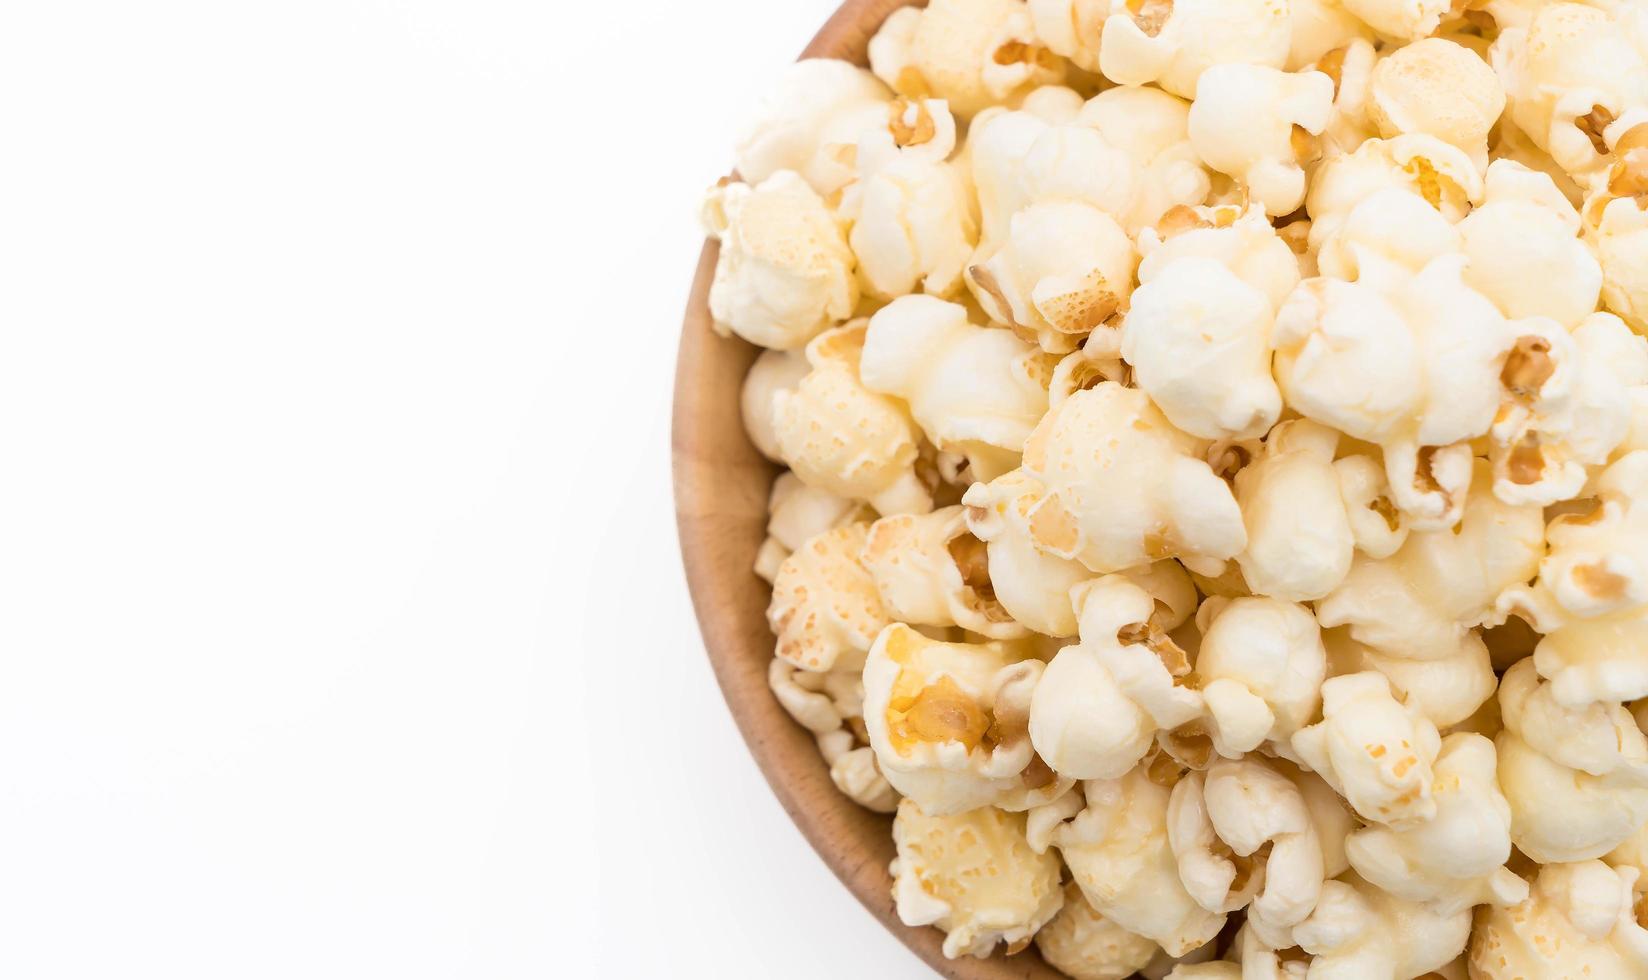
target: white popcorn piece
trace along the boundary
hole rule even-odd
[[[894,623],[880,633],[864,666],[864,717],[869,741],[881,771],[893,787],[933,816],[959,813],[988,805],[1018,811],[1052,801],[1071,787],[1073,780],[1062,780],[1038,760],[1027,732],[1032,696],[1045,666],[1002,643],[949,643],[930,639],[909,626]]]
[[[1372,670],[1384,674],[1398,698],[1417,710],[1440,729],[1464,723],[1486,704],[1491,704],[1498,681],[1488,647],[1476,632],[1470,631],[1460,637],[1455,652],[1443,657],[1421,660],[1385,655],[1351,638],[1348,630],[1341,628],[1327,631],[1323,637],[1329,660],[1329,673],[1334,676]]]
[[[1316,64],[1331,52],[1346,48],[1356,40],[1371,41],[1374,35],[1367,24],[1346,9],[1343,0],[1289,0],[1291,23],[1290,50],[1285,67],[1290,71],[1297,71]]]
[[[889,621],[872,579],[858,559],[867,539],[867,524],[857,523],[830,530],[809,539],[783,562],[774,580],[773,593],[766,617],[777,639],[776,656],[806,671],[829,671],[839,665],[850,668],[861,664],[877,635]]]
[[[1648,742],[1627,709],[1615,702],[1596,702],[1577,709],[1563,706],[1554,697],[1550,685],[1540,682],[1530,660],[1512,666],[1500,682],[1499,701],[1505,729],[1496,737],[1499,783],[1512,809],[1511,838],[1521,851],[1541,863],[1586,860],[1601,857],[1631,838],[1648,819]]]
[[[1065,884],[1063,906],[1058,915],[1035,935],[1035,944],[1048,964],[1074,980],[1126,980],[1152,961],[1161,950],[1153,941],[1124,929],[1102,915],[1089,903],[1074,881]]]
[[[1311,916],[1292,931],[1297,944],[1312,956],[1309,971],[1311,977],[1357,980],[1407,980],[1437,971],[1454,961],[1465,949],[1470,936],[1472,917],[1469,909],[1446,913],[1430,905],[1403,900],[1371,885],[1353,873],[1326,884]]]
[[[1192,146],[1207,165],[1241,182],[1270,215],[1290,214],[1304,202],[1306,191],[1305,167],[1314,162],[1320,151],[1315,140],[1328,126],[1335,97],[1332,78],[1318,71],[1291,73],[1261,65],[1226,63],[1212,66],[1202,73],[1189,117],[1189,133]]]
[[[1181,882],[1198,904],[1211,912],[1233,912],[1251,905],[1249,913],[1277,929],[1288,929],[1304,920],[1314,908],[1325,878],[1323,855],[1310,814],[1298,786],[1257,757],[1240,760],[1216,760],[1205,774],[1189,772],[1173,787],[1167,816],[1169,838],[1177,861]]]
[[[1576,3],[1553,3],[1535,10],[1525,26],[1502,31],[1492,47],[1492,62],[1506,89],[1508,117],[1568,173],[1578,176],[1604,169],[1610,160],[1609,134],[1618,135],[1614,123],[1648,104],[1648,62],[1607,11]]]
[[[1168,92],[1185,98],[1195,97],[1199,76],[1211,66],[1227,63],[1246,63],[1281,68],[1289,55],[1292,25],[1287,0],[1111,0],[1111,13],[1103,25],[1099,59],[1106,76],[1123,85],[1142,85],[1153,81]]]
[[[1200,207],[1177,206],[1167,211],[1155,225],[1143,229],[1138,236],[1142,257],[1139,270],[1140,282],[1147,282],[1178,261],[1189,258],[1204,258],[1218,261],[1243,282],[1264,294],[1272,310],[1280,308],[1300,282],[1300,264],[1292,246],[1280,236],[1259,206],[1240,207],[1225,205]]]
[[[1094,909],[1121,927],[1155,941],[1170,956],[1182,956],[1210,942],[1219,932],[1227,917],[1201,908],[1183,887],[1166,829],[1170,790],[1168,784],[1176,767],[1136,766],[1120,778],[1084,782],[1085,809],[1053,831],[1053,840],[1078,886]]]
[[[1527,884],[1504,866],[1511,855],[1511,810],[1496,781],[1497,758],[1493,742],[1477,734],[1461,733],[1445,737],[1433,767],[1436,816],[1426,823],[1400,831],[1376,825],[1352,833],[1345,843],[1350,863],[1363,878],[1396,897],[1410,901],[1433,903],[1443,915],[1483,904],[1516,905],[1527,897]]]
[[[1392,187],[1374,192],[1349,211],[1333,235],[1319,241],[1318,265],[1322,275],[1345,280],[1359,280],[1367,267],[1369,280],[1395,286],[1396,277],[1420,273],[1432,260],[1461,250],[1461,236],[1457,228],[1416,193]]]
[[[1490,156],[1493,161],[1507,160],[1548,176],[1566,200],[1577,208],[1584,202],[1585,192],[1575,180],[1528,136],[1519,129],[1509,115],[1501,115],[1490,144]]]
[[[1638,332],[1648,332],[1648,144],[1648,130],[1638,126],[1619,142],[1618,157],[1605,180],[1585,204],[1584,235],[1602,268],[1602,296],[1608,308],[1628,321]]]
[[[964,517],[971,534],[986,543],[988,567],[995,598],[1014,620],[1039,633],[1060,638],[1077,634],[1077,619],[1071,600],[1071,588],[1093,577],[1093,573],[1078,562],[1045,554],[1036,547],[1030,529],[1030,513],[1043,494],[1041,485],[1018,469],[987,483],[975,483],[963,496]]]
[[[1510,908],[1487,908],[1477,920],[1469,953],[1470,975],[1477,980],[1515,980],[1540,977],[1584,977],[1588,980],[1626,980],[1648,974],[1648,931],[1641,926],[1636,908],[1637,872],[1633,869],[1614,869],[1596,860],[1549,865],[1541,867],[1526,901]]]
[[[1060,200],[1083,201],[1115,217],[1127,214],[1133,206],[1138,177],[1133,158],[1094,127],[1078,121],[1077,116],[1063,117],[1069,106],[1062,98],[1053,101],[1054,120],[1029,110],[984,113],[969,130],[967,153],[980,209],[982,254],[988,255],[1010,232],[1013,215],[1035,203]]]
[[[1467,260],[1465,282],[1494,302],[1508,318],[1548,317],[1571,329],[1596,310],[1603,279],[1602,267],[1579,237],[1580,216],[1549,176],[1510,160],[1498,159],[1488,166],[1483,203],[1457,226]]]
[[[908,624],[941,627],[956,626],[992,639],[1013,639],[1025,636],[1028,630],[1016,623],[995,598],[985,544],[968,531],[961,506],[955,505],[923,515],[896,515],[878,520],[872,525],[860,560],[874,580],[885,610],[893,620]]]
[[[1579,495],[1586,484],[1589,467],[1601,466],[1630,434],[1634,408],[1629,384],[1648,371],[1648,340],[1635,335],[1613,314],[1600,313],[1589,316],[1571,333],[1556,321],[1542,318],[1521,321],[1515,326],[1520,334],[1500,375],[1506,396],[1490,432],[1495,494],[1508,503],[1550,505]]]
[[[891,92],[868,71],[839,59],[813,58],[793,62],[763,98],[757,116],[739,137],[736,147],[737,168],[742,179],[756,185],[782,170],[795,171],[826,199],[855,179],[855,152],[861,132],[884,125]]]
[[[876,298],[893,298],[920,289],[932,295],[947,296],[960,290],[962,271],[977,242],[978,220],[967,168],[948,160],[956,145],[956,123],[943,100],[910,100],[899,98],[890,105],[887,124],[862,136],[856,152],[858,179],[843,193],[839,213],[853,224],[848,236],[865,293]]]
[[[1186,257],[1165,265],[1136,290],[1122,328],[1121,353],[1134,370],[1137,382],[1175,426],[1189,434],[1209,439],[1258,437],[1272,426],[1282,410],[1281,395],[1270,372],[1270,335],[1274,313],[1265,295],[1212,258]]]
[[[1322,157],[1329,160],[1354,153],[1367,141],[1378,136],[1376,125],[1370,115],[1372,76],[1380,56],[1368,38],[1356,37],[1326,51],[1301,69],[1327,74],[1334,84],[1334,96],[1328,123],[1318,140]]]
[[[1322,684],[1323,721],[1294,733],[1291,744],[1294,751],[1366,819],[1401,830],[1434,818],[1437,808],[1433,787],[1433,764],[1440,747],[1440,736],[1435,726],[1415,709],[1396,701],[1384,676],[1373,671],[1330,678]]]
[[[1450,9],[1449,0],[1343,0],[1345,8],[1385,37],[1404,42],[1423,38],[1437,30],[1443,17]]]
[[[1380,191],[1391,189],[1405,190],[1420,196],[1450,222],[1458,222],[1481,200],[1484,191],[1482,175],[1465,152],[1428,134],[1409,134],[1387,139],[1369,139],[1354,147],[1354,151],[1326,158],[1313,175],[1305,204],[1312,222],[1310,241],[1314,248],[1336,233],[1340,225],[1356,206]]]
[[[1356,549],[1372,559],[1382,559],[1394,554],[1406,541],[1410,528],[1406,517],[1395,507],[1383,466],[1368,455],[1354,454],[1336,459],[1333,464]]]
[[[1036,35],[1048,49],[1081,70],[1096,74],[1100,72],[1099,47],[1103,24],[1110,11],[1109,0],[1028,0],[1027,7]]]
[[[872,71],[902,96],[943,98],[963,120],[990,106],[1008,103],[1038,86],[1057,83],[1065,74],[1065,61],[1040,43],[1023,0],[934,0],[924,7],[894,10],[869,42],[868,55]]]
[[[768,685],[778,702],[795,721],[817,736],[827,736],[844,728],[849,718],[862,718],[862,685],[859,666],[853,665],[842,666],[825,672],[808,671],[798,668],[784,659],[775,657],[769,664]]]
[[[1024,816],[986,807],[963,814],[944,816],[926,814],[908,798],[899,805],[892,829],[898,855],[890,867],[894,878],[893,894],[901,921],[910,926],[934,925],[946,933],[943,949],[945,957],[987,956],[1001,943],[1011,952],[1026,948],[1037,931],[1057,914],[1063,902],[1058,857],[1035,854],[1024,840]]]
[[[1255,593],[1295,603],[1323,598],[1341,583],[1349,570],[1357,541],[1339,471],[1334,463],[1339,433],[1315,422],[1300,419],[1281,423],[1268,435],[1262,455],[1235,474],[1235,496],[1242,509],[1249,547],[1236,557],[1246,581]],[[1369,518],[1385,523],[1363,505]]]
[[[1121,85],[1103,91],[1083,105],[1077,120],[1098,130],[1112,146],[1124,152],[1133,164],[1135,180],[1130,199],[1116,214],[1131,235],[1154,223],[1175,207],[1201,205],[1211,189],[1210,175],[1191,144],[1189,134],[1190,103],[1153,87]]]
[[[867,746],[861,746],[841,754],[830,765],[831,780],[841,793],[865,808],[877,813],[894,813],[902,797],[887,781],[877,765],[873,750]]]
[[[779,390],[794,390],[810,369],[804,356],[797,352],[767,349],[761,352],[746,375],[741,391],[741,415],[746,433],[759,452],[769,459],[779,463],[782,457],[777,438],[773,396]]]
[[[1072,200],[1055,200],[1030,205],[1011,217],[1007,238],[978,251],[966,273],[968,282],[985,313],[1025,341],[1035,343],[1048,352],[1062,354],[1075,350],[1089,333],[1125,306],[1132,292],[1136,257],[1131,239],[1113,217],[1088,203]]]
[[[850,317],[859,297],[852,253],[840,222],[814,190],[793,171],[778,171],[756,186],[733,182],[710,189],[702,211],[706,230],[721,243],[709,299],[714,328],[721,335],[735,334],[760,346],[778,349],[798,348],[825,329]]]
[[[966,455],[976,479],[988,480],[1017,466],[1025,440],[1047,410],[1047,387],[1053,364],[1036,349],[1004,331],[981,327],[969,321],[966,307],[932,297],[913,295],[897,299],[871,317],[859,370],[866,388],[902,399],[929,438],[941,450]]]
[[[822,334],[807,346],[806,357],[812,369],[792,391],[778,390],[773,396],[775,429],[781,456],[802,481],[841,497],[867,502],[882,514],[922,513],[932,509],[932,494],[916,473],[920,433],[902,402],[870,390],[860,378],[860,363],[866,340],[867,324],[858,321]]]
[[[1149,750],[1159,729],[1172,729],[1193,721],[1201,712],[1201,697],[1181,683],[1191,671],[1187,654],[1168,637],[1153,591],[1122,576],[1110,575],[1074,587],[1071,597],[1079,618],[1081,643],[1063,648],[1050,661],[1030,705],[1029,735],[1037,753],[1058,774],[1078,779],[1116,778],[1133,768]],[[1170,590],[1182,589],[1182,583],[1162,582]]]
[[[1311,720],[1320,702],[1319,688],[1327,672],[1327,655],[1316,619],[1307,608],[1277,598],[1249,597],[1205,604],[1201,616],[1202,636],[1193,677],[1206,703],[1206,723],[1215,751],[1232,760],[1268,741],[1286,742]],[[1218,607],[1209,620],[1207,609]]]
[[[1047,554],[1078,561],[1097,572],[1112,572],[1168,557],[1178,557],[1193,571],[1221,572],[1217,564],[1240,553],[1247,544],[1240,511],[1229,488],[1201,458],[1206,444],[1173,427],[1142,391],[1107,382],[1071,395],[1042,419],[1024,446],[1023,466],[1027,474],[1042,483],[1046,492],[1029,515],[1033,543]]]
[[[807,485],[791,472],[779,474],[769,495],[767,537],[757,554],[755,572],[770,583],[774,582],[778,571],[784,561],[812,537],[842,525],[873,519],[875,515],[862,505]]]
[[[1505,108],[1506,96],[1495,72],[1473,51],[1451,40],[1431,36],[1397,49],[1378,62],[1371,75],[1368,108],[1369,116],[1384,138],[1413,133],[1429,134],[1468,153],[1479,169],[1487,166],[1488,134]]]
[[[1502,619],[1495,607],[1502,592],[1533,577],[1544,554],[1545,530],[1542,508],[1529,505],[1508,505],[1487,491],[1489,478],[1487,462],[1477,461],[1473,487],[1457,529],[1411,532],[1400,549],[1384,560],[1358,555],[1342,584],[1317,605],[1317,616],[1323,627],[1349,626],[1352,637],[1385,656],[1414,660],[1437,660],[1458,656],[1462,640],[1472,627]]]

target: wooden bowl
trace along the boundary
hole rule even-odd
[[[712,241],[702,251],[687,308],[679,349],[673,415],[672,456],[678,527],[688,582],[710,660],[730,710],[755,759],[785,810],[833,872],[874,916],[941,975],[959,980],[1059,980],[1064,976],[1045,965],[1033,948],[1011,958],[946,960],[940,950],[942,935],[935,929],[905,927],[896,917],[888,866],[894,855],[889,817],[861,809],[835,789],[811,735],[793,721],[773,698],[765,680],[775,644],[764,617],[771,589],[751,569],[764,532],[767,496],[777,469],[757,452],[743,432],[739,403],[742,379],[759,351],[741,340],[714,335],[707,300],[718,248]],[[846,0],[803,52],[803,56],[839,57],[865,65],[867,41],[888,14],[914,0]]]

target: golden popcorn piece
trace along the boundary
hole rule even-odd
[[[1612,869],[1598,860],[1548,865],[1540,868],[1527,901],[1508,908],[1488,906],[1479,914],[1471,937],[1469,959],[1471,976],[1483,980],[1512,980],[1524,977],[1585,977],[1594,980],[1622,980],[1643,975],[1648,969],[1648,932],[1640,923],[1635,869]]]
[[[850,667],[861,663],[880,630],[889,622],[873,580],[858,559],[867,540],[868,525],[857,522],[812,537],[784,561],[776,575],[767,619],[777,639],[776,656],[806,671],[830,671],[839,664]]]

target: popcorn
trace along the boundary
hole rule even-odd
[[[1643,146],[1643,132],[1632,130],[1628,146],[1622,141],[1618,160],[1610,170],[1606,180],[1585,204],[1584,237],[1595,253],[1603,274],[1602,295],[1608,308],[1625,319],[1639,332],[1648,332],[1648,146]]]
[[[1199,76],[1208,68],[1223,63],[1246,63],[1281,68],[1288,57],[1292,30],[1288,4],[1282,0],[1148,0],[1141,2],[1111,0],[1110,15],[1103,24],[1099,59],[1106,77],[1126,86],[1155,82],[1168,92],[1189,99],[1196,95]]]
[[[1026,110],[983,114],[969,131],[967,151],[980,208],[982,253],[986,255],[1010,234],[1012,217],[1032,204],[1061,200],[1080,201],[1114,216],[1126,215],[1136,203],[1134,197],[1138,176],[1133,158],[1091,126],[1079,123],[1075,115],[1065,116],[1062,97],[1052,120]]]
[[[1288,601],[1309,601],[1323,598],[1343,581],[1350,568],[1357,539],[1349,510],[1358,506],[1382,528],[1385,523],[1359,500],[1348,501],[1334,462],[1339,433],[1303,418],[1283,423],[1271,431],[1261,456],[1235,474],[1235,496],[1242,509],[1249,547],[1237,557],[1244,579],[1256,593]]]
[[[940,627],[958,626],[991,639],[1013,639],[1025,636],[1027,629],[1015,622],[995,598],[985,545],[968,531],[961,506],[952,506],[924,515],[898,515],[880,519],[872,525],[860,560],[875,582],[885,610],[897,622]]]
[[[1373,670],[1384,675],[1398,698],[1418,711],[1440,729],[1460,724],[1471,718],[1484,704],[1491,703],[1498,681],[1487,645],[1474,631],[1460,637],[1456,651],[1441,658],[1416,660],[1382,654],[1352,639],[1346,629],[1333,629],[1324,634],[1331,676]]]
[[[1279,599],[1252,597],[1222,601],[1208,600],[1198,618],[1203,636],[1192,676],[1206,703],[1208,733],[1215,750],[1224,758],[1235,759],[1269,741],[1288,742],[1312,717],[1320,703],[1319,690],[1326,673],[1326,653],[1316,621],[1308,609]]]
[[[1508,503],[1549,505],[1579,495],[1587,480],[1587,467],[1601,466],[1630,433],[1634,405],[1627,385],[1638,375],[1648,374],[1648,341],[1633,335],[1617,317],[1601,312],[1586,318],[1572,333],[1555,321],[1541,318],[1522,321],[1516,328],[1521,332],[1500,375],[1506,396],[1490,432],[1495,494]]]
[[[1021,470],[1014,470],[988,483],[973,484],[963,497],[964,516],[970,533],[986,543],[989,574],[995,598],[1014,620],[1037,632],[1060,638],[1077,634],[1077,619],[1071,600],[1071,588],[1094,575],[1078,562],[1045,554],[1036,548],[1030,529],[1030,513],[1045,490]]]
[[[1013,952],[1025,948],[1037,931],[1057,914],[1063,902],[1058,857],[1033,853],[1024,839],[1024,816],[984,807],[961,815],[927,815],[908,798],[899,805],[892,829],[899,856],[891,864],[897,910],[901,921],[910,926],[935,925],[947,934],[942,948],[946,957],[988,956],[999,942]]]
[[[1436,31],[1444,14],[1450,10],[1450,0],[1343,0],[1345,8],[1381,34],[1399,41],[1414,41]]]
[[[1216,760],[1206,774],[1190,772],[1173,787],[1167,816],[1170,842],[1178,864],[1180,880],[1199,905],[1214,913],[1234,912],[1251,904],[1250,917],[1258,917],[1275,928],[1289,928],[1304,920],[1314,907],[1324,880],[1323,855],[1303,797],[1293,782],[1257,758],[1238,761]]]
[[[1078,779],[1116,778],[1132,768],[1148,753],[1158,729],[1172,729],[1194,720],[1201,712],[1201,696],[1181,683],[1191,669],[1185,652],[1168,637],[1152,591],[1121,576],[1109,575],[1074,587],[1072,597],[1080,622],[1081,643],[1061,649],[1048,665],[1030,705],[1029,734],[1036,751],[1057,774]],[[1183,585],[1164,581],[1169,590]]]
[[[839,755],[830,765],[830,775],[833,783],[842,794],[865,808],[877,813],[894,813],[902,797],[890,785],[880,771],[872,749],[868,747],[858,747]]]
[[[885,124],[890,93],[870,72],[842,60],[810,57],[790,64],[763,100],[757,116],[738,138],[736,153],[737,167],[742,179],[756,185],[780,171],[795,171],[819,194],[826,198],[854,180],[856,147],[861,133]]]
[[[1392,52],[1378,63],[1372,72],[1368,112],[1380,135],[1388,138],[1417,132],[1431,135],[1468,153],[1479,170],[1487,164],[1488,134],[1505,107],[1506,97],[1496,73],[1475,52],[1453,41],[1440,38],[1424,38]]]
[[[1022,339],[1053,353],[1067,353],[1077,348],[1086,335],[1126,305],[1131,294],[1136,258],[1131,241],[1117,221],[1104,211],[1080,201],[1060,200],[1029,205],[1012,216],[1007,239],[980,250],[966,273],[981,306],[993,320],[1004,325]]]
[[[849,668],[861,663],[880,630],[889,622],[872,579],[858,559],[867,539],[867,524],[855,523],[827,531],[808,540],[782,563],[775,578],[772,599],[767,612],[767,620],[777,638],[776,656],[804,670],[831,671],[838,663]]]
[[[1576,863],[1550,864],[1540,869],[1528,900],[1511,908],[1489,908],[1478,918],[1470,949],[1470,975],[1481,980],[1513,980],[1526,977],[1585,977],[1591,980],[1624,980],[1648,973],[1648,932],[1639,923],[1635,903],[1636,870],[1611,868],[1595,860]]]
[[[1648,104],[1648,62],[1606,11],[1575,3],[1553,3],[1534,11],[1526,26],[1502,31],[1492,47],[1492,64],[1503,82],[1508,101],[1507,114],[1514,123],[1571,175],[1584,175],[1607,167],[1611,145],[1608,139],[1619,135],[1613,123]]]
[[[1052,369],[1036,349],[1004,332],[970,324],[965,307],[931,297],[911,295],[899,298],[872,316],[864,344],[860,372],[867,389],[898,397],[908,404],[912,415],[939,449],[966,455],[976,479],[989,479],[1017,466],[1023,444],[1047,409],[1047,381]]]
[[[1443,969],[1465,949],[1471,930],[1471,913],[1468,909],[1447,913],[1429,905],[1402,900],[1369,884],[1353,873],[1324,884],[1322,894],[1311,916],[1292,931],[1298,945],[1312,955],[1309,972],[1314,977],[1365,980],[1405,980]]]
[[[1473,483],[1477,491],[1470,494],[1457,530],[1414,531],[1399,550],[1385,560],[1358,555],[1343,583],[1317,605],[1317,617],[1324,627],[1349,626],[1352,637],[1386,656],[1415,660],[1437,660],[1458,655],[1460,644],[1471,627],[1502,618],[1494,611],[1501,592],[1531,579],[1544,552],[1544,518],[1539,506],[1510,506],[1486,491],[1488,464],[1478,460]]]
[[[1065,73],[1065,62],[1038,41],[1030,15],[1022,0],[933,0],[925,7],[894,10],[869,42],[868,55],[872,72],[902,96],[946,99],[955,113],[965,120],[991,105],[1009,103],[1037,86],[1057,83]]]
[[[1433,764],[1441,744],[1437,728],[1414,709],[1401,704],[1392,697],[1388,681],[1379,673],[1367,672],[1330,678],[1322,684],[1323,721],[1294,733],[1291,748],[1366,819],[1400,830],[1432,819],[1438,810],[1432,787]]]
[[[1334,84],[1334,95],[1329,121],[1319,139],[1322,158],[1328,160],[1354,153],[1367,141],[1377,136],[1376,126],[1369,113],[1373,70],[1380,58],[1369,39],[1357,37],[1327,51],[1302,67],[1328,75]]]
[[[1020,811],[1050,801],[1070,788],[1072,780],[1062,780],[1037,759],[1027,731],[1032,696],[1045,668],[1039,660],[1025,659],[1001,643],[948,643],[929,639],[910,627],[896,623],[882,630],[864,667],[864,716],[869,742],[887,782],[934,817],[990,806]]]
[[[1284,67],[1291,72],[1316,64],[1332,52],[1346,48],[1356,40],[1372,40],[1372,32],[1364,22],[1344,8],[1343,0],[1290,0],[1291,31],[1289,56]]]
[[[1368,139],[1350,152],[1326,158],[1313,176],[1305,205],[1312,221],[1311,244],[1316,247],[1336,233],[1340,224],[1358,204],[1385,189],[1405,190],[1418,195],[1451,222],[1459,222],[1483,196],[1483,178],[1467,153],[1434,137],[1422,134],[1409,134],[1387,139]]]
[[[1130,198],[1116,214],[1131,235],[1154,223],[1175,207],[1198,205],[1206,199],[1211,187],[1210,176],[1191,144],[1188,130],[1190,104],[1151,86],[1120,85],[1101,92],[1082,107],[1077,118],[1080,123],[1097,129],[1110,145],[1122,151],[1132,163],[1135,179]]]
[[[741,391],[741,414],[746,434],[759,452],[770,460],[780,462],[782,458],[776,436],[773,397],[778,390],[793,390],[810,369],[806,359],[797,352],[770,350],[761,351],[746,376]]]
[[[1058,915],[1035,935],[1035,943],[1048,964],[1075,980],[1126,980],[1149,963],[1161,951],[1154,942],[1124,929],[1103,916],[1090,905],[1074,881],[1064,885],[1064,904]]]
[[[858,321],[820,336],[807,346],[806,357],[813,370],[791,391],[778,390],[773,397],[775,430],[781,455],[802,481],[843,498],[866,501],[882,514],[923,513],[932,508],[932,494],[915,473],[920,434],[902,403],[871,390],[860,379],[860,359],[866,343],[866,324]]]
[[[795,720],[814,735],[835,784],[844,795],[874,812],[892,813],[901,797],[887,782],[876,764],[873,750],[859,741],[863,726],[863,686],[857,664],[820,672],[803,671],[776,656],[769,664],[768,683],[776,699]]]
[[[1648,740],[1621,704],[1600,701],[1580,708],[1567,708],[1555,699],[1550,685],[1540,683],[1529,659],[1510,668],[1501,681],[1499,700],[1505,728],[1496,738],[1499,782],[1512,810],[1511,837],[1521,851],[1541,863],[1586,860],[1603,856],[1630,838],[1648,819]]]
[[[1170,956],[1182,956],[1213,940],[1223,926],[1227,916],[1210,912],[1197,905],[1181,882],[1166,828],[1170,788],[1151,779],[1151,766],[1140,766],[1115,779],[1090,781],[1084,784],[1085,809],[1053,830],[1052,838],[1077,884],[1093,908],[1120,927],[1155,941]]]
[[[1580,217],[1550,177],[1509,160],[1496,160],[1488,167],[1483,203],[1457,226],[1467,260],[1465,282],[1491,300],[1507,318],[1547,317],[1571,329],[1596,310],[1603,277],[1599,263],[1578,236]]]
[[[1402,189],[1390,188],[1376,191],[1351,209],[1332,235],[1319,242],[1318,265],[1322,275],[1350,281],[1360,280],[1367,268],[1369,282],[1397,289],[1405,277],[1420,273],[1431,261],[1461,250],[1460,231],[1417,194]]]
[[[769,498],[767,536],[757,554],[755,572],[771,584],[783,562],[809,539],[828,530],[875,517],[863,505],[808,486],[792,473],[786,472],[777,477]]]
[[[1097,572],[1121,570],[1161,558],[1178,557],[1192,570],[1219,571],[1216,564],[1241,552],[1247,544],[1240,511],[1230,490],[1201,459],[1202,442],[1174,428],[1141,391],[1106,382],[1073,394],[1045,416],[1024,445],[1023,467],[1027,475],[1041,482],[1047,492],[1029,514],[1031,538],[1043,553],[1078,561]]]
[[[1503,866],[1511,854],[1511,810],[1496,781],[1496,756],[1493,742],[1479,735],[1459,732],[1444,739],[1433,767],[1436,816],[1426,823],[1400,831],[1376,825],[1352,833],[1345,844],[1349,858],[1358,875],[1392,895],[1409,901],[1432,903],[1444,914],[1465,910],[1479,904],[1514,905],[1527,898],[1527,883]]]
[[[1109,12],[1109,0],[1028,0],[1027,7],[1036,36],[1055,54],[1064,58],[1081,70],[1096,74],[1100,72],[1099,44],[1103,23]]]
[[[1138,383],[1174,425],[1194,436],[1210,439],[1257,437],[1267,431],[1281,413],[1281,396],[1270,373],[1270,338],[1273,313],[1266,296],[1213,259],[1186,257],[1165,266],[1137,289],[1122,328],[1121,354],[1134,369]]]
[[[708,299],[715,331],[724,336],[732,333],[761,346],[780,349],[798,348],[823,330],[850,317],[859,298],[852,253],[839,222],[815,191],[793,171],[779,171],[755,186],[727,182],[710,190],[703,207],[704,226],[722,245]]]
[[[1320,72],[1290,73],[1262,65],[1228,63],[1211,66],[1203,74],[1188,118],[1191,144],[1207,165],[1240,181],[1270,215],[1285,215],[1297,209],[1306,198],[1305,166],[1315,161],[1319,151],[1315,139],[1329,124],[1334,96],[1333,79]]]
[[[842,217],[853,222],[848,238],[866,294],[880,298],[897,297],[921,288],[931,295],[946,296],[960,290],[962,270],[977,242],[978,221],[967,169],[948,160],[956,145],[956,123],[943,100],[899,100],[892,102],[887,123],[861,137],[856,153],[859,180],[846,189],[839,208]]]

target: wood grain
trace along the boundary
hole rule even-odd
[[[960,980],[1059,980],[1063,975],[1047,967],[1032,949],[1011,958],[945,960],[940,950],[941,934],[932,928],[905,928],[896,917],[887,867],[894,854],[889,818],[860,809],[836,790],[811,736],[782,711],[767,688],[766,673],[774,642],[763,617],[770,589],[751,569],[764,532],[767,494],[777,470],[752,447],[743,432],[739,407],[740,383],[758,350],[743,341],[718,337],[712,331],[707,299],[717,251],[713,241],[703,249],[685,316],[678,356],[672,434],[673,473],[679,534],[688,582],[711,664],[738,727],[782,806],[833,872],[879,921],[941,975]],[[912,0],[846,0],[803,52],[803,56],[840,57],[863,64],[868,40],[888,13]]]

